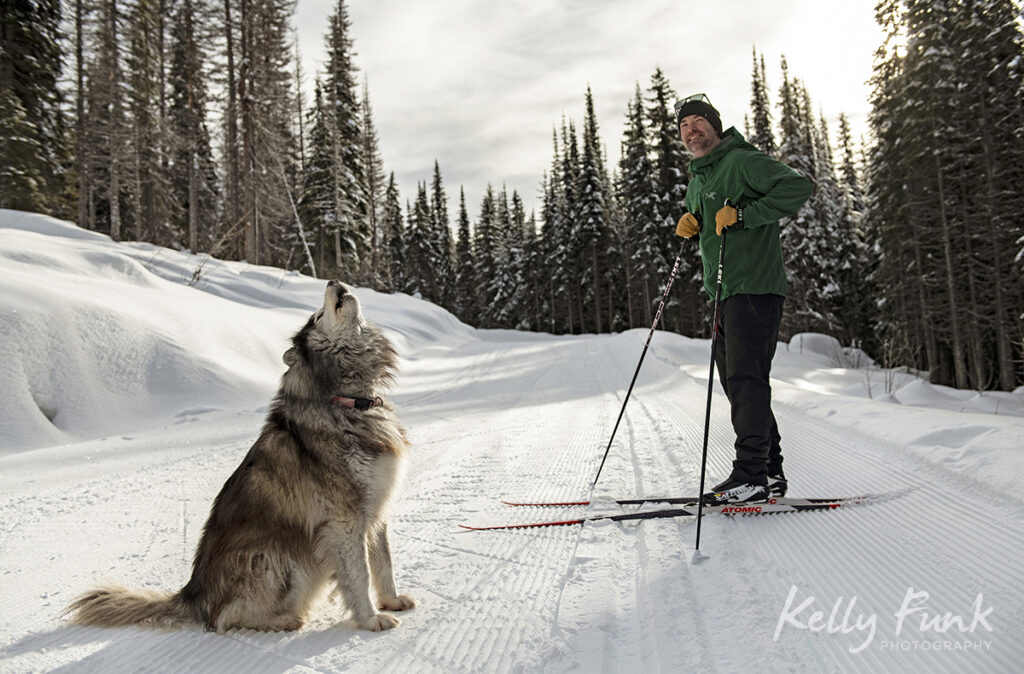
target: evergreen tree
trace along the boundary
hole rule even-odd
[[[840,182],[846,198],[849,202],[849,208],[859,218],[863,213],[865,207],[863,190],[859,171],[857,166],[855,149],[848,118],[844,113],[840,113],[839,118],[840,125],[839,136],[839,146],[841,157],[839,165],[840,173]]]
[[[505,186],[496,198],[493,225],[493,239],[495,246],[492,273],[485,281],[488,289],[487,294],[490,300],[487,312],[490,327],[513,328],[519,323],[518,316],[517,293],[520,287],[520,267],[522,259],[522,230],[523,226],[521,202],[518,215],[510,207],[507,191]]]
[[[581,255],[584,245],[580,238],[579,213],[580,160],[575,125],[571,120],[567,128],[563,119],[560,183],[558,188],[560,212],[559,217],[562,227],[560,243],[561,248],[558,254],[564,266],[560,269],[559,284],[566,301],[568,328],[568,332],[579,333],[585,331],[582,293],[579,280],[581,275]]]
[[[886,365],[909,364],[919,368],[933,359],[935,350],[931,321],[926,319],[924,309],[928,304],[924,295],[924,285],[916,281],[923,268],[923,257],[917,236],[907,236],[907,229],[915,226],[904,220],[907,204],[902,157],[902,123],[905,112],[903,92],[904,62],[900,53],[903,27],[901,0],[887,0],[876,7],[876,19],[887,37],[876,53],[870,123],[874,138],[867,160],[867,208],[865,216],[866,230],[873,232],[878,250],[878,268],[873,280],[881,292],[878,299],[881,358]]]
[[[780,92],[780,130],[778,159],[811,180],[816,190],[795,215],[781,220],[781,244],[787,271],[787,305],[780,332],[785,338],[797,333],[829,330],[827,316],[823,315],[818,299],[827,289],[821,284],[826,283],[827,249],[826,223],[822,222],[825,196],[817,191],[816,160],[817,150],[814,143],[813,124],[808,108],[806,92],[799,81],[790,78],[786,61],[784,56],[781,61],[782,81]]]
[[[752,127],[749,134],[748,141],[763,152],[773,157],[777,150],[772,126],[765,65],[763,54],[759,60],[755,47],[753,53],[752,84],[751,109],[753,118]]]
[[[88,183],[88,227],[105,231],[117,241],[122,237],[121,205],[125,195],[122,189],[122,173],[126,158],[126,141],[130,135],[126,127],[124,104],[125,81],[120,46],[123,20],[117,0],[104,0],[98,6],[93,34],[94,48],[86,68],[86,144],[89,148]]]
[[[509,275],[513,275],[513,290],[510,303],[511,313],[508,323],[509,327],[521,330],[530,330],[533,323],[530,306],[531,296],[531,279],[527,265],[529,261],[527,248],[533,236],[532,223],[528,223],[522,199],[516,190],[513,190],[509,212],[510,227],[506,239],[508,254]]]
[[[494,281],[500,262],[504,257],[497,230],[497,207],[493,186],[488,184],[481,206],[480,214],[474,232],[473,246],[474,276],[477,280],[479,308],[478,318],[475,324],[479,327],[496,327],[494,295],[495,295]]]
[[[374,288],[380,287],[383,270],[381,260],[380,241],[382,237],[381,228],[381,216],[385,187],[385,173],[379,147],[379,142],[369,98],[368,82],[364,79],[361,116],[362,126],[362,162],[365,169],[365,198],[370,236],[369,254],[367,258],[369,268],[365,277]]]
[[[60,0],[41,0],[37,2],[0,2],[0,140],[0,208],[13,208],[57,214],[67,214],[66,190],[67,137],[61,105],[63,101],[58,85],[63,59],[60,35]]]
[[[524,296],[520,313],[521,319],[519,329],[542,331],[547,324],[545,311],[546,307],[545,278],[541,275],[546,273],[547,265],[544,259],[544,244],[538,232],[535,214],[531,212],[524,229],[523,260],[522,269]]]
[[[686,212],[685,193],[689,179],[688,168],[689,156],[682,143],[679,129],[675,122],[674,103],[677,96],[659,67],[652,76],[648,93],[647,120],[649,145],[653,153],[655,214],[661,251],[658,267],[659,290],[656,301],[660,303],[661,289],[667,281],[677,253],[677,239],[673,235],[677,221]],[[702,272],[699,259],[685,255],[681,260],[678,278],[666,303],[663,327],[691,335],[710,334],[703,326],[706,318],[706,311],[702,300]]]
[[[866,206],[862,183],[856,160],[849,122],[845,114],[840,114],[839,149],[841,158],[839,164],[840,195],[846,234],[846,256],[838,270],[839,278],[840,297],[837,302],[837,315],[842,318],[845,329],[845,342],[857,346],[870,353],[877,353],[880,345],[877,338],[877,313],[875,303],[878,293],[873,281],[877,264],[877,252],[874,248],[875,237],[870,231],[864,216]]]
[[[891,37],[880,51],[881,75],[875,77],[872,122],[877,137],[870,158],[868,222],[877,230],[881,259],[877,274],[887,357],[928,371],[933,381],[963,388],[1014,387],[1022,380],[1013,363],[1021,345],[1021,274],[1009,258],[1021,231],[1014,215],[1021,207],[1022,150],[1021,125],[1022,40],[1016,3],[991,1],[938,4],[913,1],[881,4],[876,16]],[[892,46],[892,36],[902,31],[908,36],[904,56]]]
[[[436,252],[433,245],[432,219],[426,183],[419,183],[416,201],[409,211],[409,224],[406,261],[409,292],[418,294],[429,301],[437,303]]]
[[[335,237],[336,253],[335,263],[339,269],[358,269],[359,261],[370,249],[370,237],[365,185],[367,180],[361,133],[360,107],[356,94],[356,67],[353,60],[354,55],[353,42],[350,36],[351,25],[345,0],[338,0],[335,12],[330,18],[327,40],[327,64],[324,82],[326,104],[330,112],[332,147],[334,154],[333,180],[334,186],[333,233]]]
[[[296,171],[296,148],[292,120],[293,100],[289,40],[289,20],[294,11],[294,0],[269,0],[265,2],[241,0],[239,9],[240,55],[238,82],[239,122],[241,137],[239,184],[242,226],[244,230],[244,256],[250,263],[286,265],[293,251],[294,236],[292,232],[295,222],[289,189]]]
[[[623,209],[617,197],[617,186],[621,181],[617,172],[610,175],[605,170],[603,189],[606,199],[606,223],[607,239],[602,255],[605,262],[601,279],[605,289],[603,294],[605,298],[609,332],[620,332],[630,328],[629,291],[630,280],[629,273],[630,260],[629,255],[630,247],[626,244],[625,236],[627,228]]]
[[[474,273],[474,260],[472,248],[473,241],[470,229],[470,221],[466,205],[464,190],[460,188],[460,194],[456,246],[453,260],[454,276],[452,309],[454,314],[461,320],[468,323],[475,319],[477,303],[476,299],[477,285]]]
[[[384,268],[388,272],[384,282],[385,289],[391,292],[403,292],[407,287],[407,282],[405,266],[406,253],[405,238],[405,230],[401,210],[400,199],[394,172],[391,172],[385,194],[382,220],[383,240],[382,245],[386,255]]]
[[[561,163],[557,135],[557,130],[553,135],[553,143],[552,178],[546,172],[542,180],[541,231],[536,247],[539,263],[530,267],[542,299],[541,322],[538,328],[557,334],[567,331],[564,296],[562,283],[564,274],[564,255],[563,236],[564,224],[561,217],[562,209],[560,202],[562,197],[558,182],[554,175]]]
[[[969,47],[955,51],[959,85],[957,93],[962,104],[956,107],[967,146],[963,156],[971,159],[959,174],[960,198],[964,203],[962,233],[971,232],[971,277],[977,280],[971,289],[967,323],[971,329],[971,377],[974,388],[997,387],[1011,391],[1024,380],[1020,367],[1024,345],[1024,258],[1024,223],[1018,215],[1024,211],[1024,107],[1024,38],[1020,24],[1021,5],[1011,0],[973,0],[957,4],[957,39]],[[1010,253],[1020,248],[1013,263]]]
[[[223,171],[226,179],[223,192],[225,227],[225,237],[228,243],[232,243],[232,237],[237,256],[244,255],[244,237],[233,236],[244,223],[243,211],[242,168],[242,140],[239,125],[240,107],[238,99],[239,89],[239,72],[235,65],[240,48],[238,36],[239,30],[237,15],[232,13],[234,0],[223,0],[223,19],[222,26],[226,82],[224,84],[226,99],[226,106],[223,112],[223,130],[224,140]],[[314,274],[323,268],[321,263],[315,270],[309,270]]]
[[[137,0],[129,15],[128,26],[130,49],[127,61],[128,81],[128,108],[131,119],[131,149],[128,170],[130,177],[132,236],[135,240],[170,244],[173,238],[167,230],[168,220],[170,185],[162,164],[160,148],[167,146],[167,123],[161,116],[161,92],[160,65],[162,61],[160,32],[162,20],[159,6],[152,0]]]
[[[962,259],[953,249],[957,215],[951,179],[961,156],[952,150],[966,146],[955,122],[954,96],[957,83],[949,76],[948,65],[953,58],[952,25],[944,9],[918,0],[907,0],[905,17],[908,33],[904,86],[905,123],[903,133],[906,140],[901,160],[914,169],[906,175],[910,209],[903,215],[917,230],[930,232],[922,250],[927,258],[923,291],[946,304],[945,321],[933,322],[938,350],[928,364],[938,380],[953,383],[961,389],[969,386],[964,336],[961,325],[965,318],[962,312],[964,300],[956,280],[957,270]],[[951,358],[954,372],[952,379],[946,373]],[[963,272],[974,273],[968,266]]]
[[[309,149],[302,171],[302,185],[299,203],[300,218],[315,231],[314,249],[316,253],[316,272],[323,274],[326,267],[326,257],[330,242],[330,224],[334,207],[333,160],[330,138],[330,123],[323,100],[321,81],[317,79],[314,91],[314,103],[308,114],[307,125],[309,129]]]
[[[44,179],[37,162],[41,144],[35,137],[37,131],[22,102],[7,83],[3,81],[0,85],[0,208],[34,211],[45,211]]]
[[[74,169],[75,175],[74,182],[76,206],[76,221],[80,227],[90,226],[90,200],[91,188],[89,184],[91,177],[90,163],[86,134],[86,61],[85,51],[87,12],[84,0],[74,0],[74,17],[75,89],[74,97],[75,101],[74,140],[75,152]]]
[[[805,232],[805,236],[814,236],[810,249],[804,252],[815,258],[805,268],[814,272],[814,278],[810,279],[810,286],[814,288],[809,305],[815,315],[814,330],[828,334],[837,334],[849,338],[847,332],[839,329],[846,326],[838,311],[842,289],[840,272],[849,264],[852,253],[852,236],[851,225],[846,213],[839,183],[836,176],[827,123],[822,114],[818,126],[814,126],[811,119],[805,120],[812,133],[817,181],[815,190],[811,197],[815,228],[813,232]],[[809,96],[803,87],[804,107],[808,112],[811,108]]]
[[[661,243],[664,232],[657,204],[654,171],[647,140],[643,96],[637,83],[634,96],[628,106],[619,167],[620,176],[618,194],[621,205],[624,226],[619,235],[628,262],[626,266],[627,286],[629,290],[628,309],[628,322],[629,328],[652,324],[654,309],[658,302],[658,288],[664,264],[664,247]]]
[[[586,95],[586,111],[584,123],[583,146],[577,189],[579,207],[577,225],[580,257],[579,262],[581,293],[586,313],[585,326],[593,326],[594,333],[601,333],[611,323],[601,317],[606,308],[603,298],[608,292],[602,276],[609,263],[605,253],[609,249],[610,237],[606,201],[611,197],[604,192],[606,182],[597,123],[591,92],[589,86]]]
[[[799,80],[790,79],[786,58],[781,58],[782,84],[780,90],[780,133],[778,155],[780,160],[814,182],[816,177],[815,154],[812,132],[809,126],[810,112],[807,108],[805,91]]]
[[[439,164],[435,158],[430,194],[430,227],[429,242],[435,287],[433,291],[440,306],[451,309],[452,305],[452,292],[451,283],[453,275],[452,255],[453,255],[451,232],[446,196]]]
[[[210,138],[206,123],[207,78],[204,70],[206,57],[202,21],[208,17],[207,8],[200,0],[181,0],[171,26],[171,65],[169,73],[170,96],[169,121],[175,149],[170,185],[179,243],[196,252],[211,245],[218,200],[218,180],[214,167]]]

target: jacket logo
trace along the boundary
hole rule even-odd
[[[705,200],[717,200],[717,193],[713,191],[712,191],[705,194],[704,197]]]

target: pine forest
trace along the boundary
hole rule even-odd
[[[550,157],[538,181],[539,205],[527,212],[521,195],[482,175],[482,202],[467,204],[463,188],[446,185],[439,163],[414,194],[402,194],[382,158],[368,81],[356,66],[349,8],[339,0],[325,26],[327,60],[307,94],[293,27],[294,0],[0,0],[0,207],[52,214],[120,240],[143,241],[228,259],[275,266],[389,292],[417,293],[477,327],[579,334],[650,328],[681,244],[672,232],[684,208],[688,161],[672,111],[678,93],[658,66],[622,105],[624,131],[616,154],[601,145],[591,89],[580,86],[579,119],[552,119]],[[781,224],[789,287],[780,340],[804,332],[828,333],[889,367],[906,366],[935,382],[964,389],[1012,391],[1024,384],[1024,38],[1019,0],[880,0],[875,18],[888,37],[876,51],[868,137],[857,142],[845,117],[831,130],[798,75],[789,71],[785,58],[771,66],[783,84],[770,92],[765,58],[751,51],[750,108],[740,131],[750,143],[809,177],[816,189],[801,211]],[[660,327],[693,337],[710,336],[710,309],[696,252],[684,255]]]

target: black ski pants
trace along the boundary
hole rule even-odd
[[[777,424],[771,408],[770,370],[775,351],[784,302],[784,296],[770,294],[764,295],[739,294],[728,297],[721,303],[716,354],[717,373],[730,403],[732,424],[736,435],[735,446],[736,453],[731,478],[754,484],[766,484],[768,474],[781,474],[783,461]]]

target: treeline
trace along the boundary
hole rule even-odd
[[[1021,7],[1013,0],[961,0],[938,3],[919,0],[886,0],[878,4],[877,18],[890,37],[877,53],[871,126],[876,137],[868,157],[867,224],[878,253],[872,277],[877,293],[879,323],[887,357],[930,372],[933,380],[963,388],[1011,390],[1021,384],[1024,236],[1024,46],[1021,34]]]
[[[315,76],[312,101],[304,99],[296,39],[289,29],[294,0],[48,0],[2,4],[0,75],[0,207],[53,213],[120,239],[134,239],[333,277],[388,292],[418,293],[474,325],[565,333],[604,332],[649,326],[681,244],[681,267],[663,319],[665,327],[692,336],[709,335],[707,299],[701,290],[699,254],[671,234],[683,208],[688,162],[671,109],[677,94],[659,68],[624,106],[624,130],[617,156],[606,156],[589,88],[582,99],[582,121],[562,118],[553,125],[551,163],[541,179],[539,211],[527,213],[519,194],[490,183],[480,205],[451,204],[440,166],[404,200],[381,158],[367,81],[357,71],[346,4],[339,0],[326,30],[327,63]],[[753,53],[750,110],[742,130],[752,143],[808,176],[816,186],[811,200],[781,227],[790,283],[782,337],[805,331],[827,332],[891,365],[904,364],[929,372],[933,381],[975,388],[1013,388],[1023,383],[1022,182],[1024,167],[1024,52],[1015,0],[929,2],[886,0],[876,12],[891,38],[878,50],[871,132],[865,155],[859,154],[844,116],[834,136],[783,58],[779,90],[769,93],[764,59]]]

